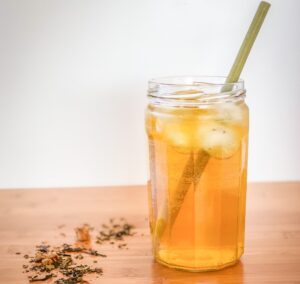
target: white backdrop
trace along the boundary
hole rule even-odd
[[[80,0],[0,0],[0,188],[135,184],[145,183],[147,178],[147,150],[144,129],[144,112],[146,101],[147,80],[152,77],[185,74],[226,75],[258,5],[258,0],[213,0],[209,1],[199,0]],[[300,180],[300,174],[300,16],[300,0],[271,0],[272,6],[243,73],[248,93],[247,101],[251,111],[250,149],[249,156],[249,181],[284,180]]]

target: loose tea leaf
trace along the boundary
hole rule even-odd
[[[76,235],[77,241],[81,242],[85,242],[90,240],[90,230],[92,229],[88,224],[84,224],[83,226],[75,228]]]
[[[92,249],[88,249],[80,247],[72,247],[71,245],[67,244],[63,244],[62,248],[62,252],[68,252],[70,253],[75,252],[75,253],[79,252],[96,256],[106,257],[106,255],[102,254],[97,251]]]
[[[44,281],[53,277],[55,275],[51,273],[50,274],[42,275],[44,276],[35,275],[31,277],[32,276],[27,277],[29,278],[29,282]]]

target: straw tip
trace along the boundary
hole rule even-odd
[[[266,1],[262,1],[261,0],[260,5],[262,5],[267,8],[268,8],[272,5],[268,2]]]

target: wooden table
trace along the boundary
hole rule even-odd
[[[300,283],[300,183],[258,183],[249,185],[248,192],[247,209],[246,244],[245,254],[237,265],[217,272],[199,273],[189,273],[166,268],[154,262],[152,258],[147,216],[148,211],[146,190],[145,186],[64,189],[36,189],[0,190],[0,283],[10,284],[27,283],[26,275],[22,273],[22,266],[25,262],[22,254],[32,254],[36,245],[46,240],[50,244],[60,244],[64,242],[74,243],[74,228],[82,223],[87,222],[95,227],[95,231],[100,228],[100,224],[112,217],[124,217],[136,226],[136,235],[128,239],[129,250],[122,250],[113,245],[95,245],[95,248],[107,254],[107,258],[99,260],[99,264],[104,270],[104,275],[98,279],[90,278],[90,283],[103,283],[107,284],[132,283],[196,284],[213,283]],[[22,255],[15,254],[20,251]]]

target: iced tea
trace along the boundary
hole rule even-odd
[[[149,103],[146,116],[146,127],[149,140],[150,168],[151,175],[149,187],[150,226],[152,235],[154,255],[157,261],[168,266],[194,271],[219,269],[235,263],[244,252],[245,207],[247,176],[248,113],[248,109],[243,99],[244,89],[235,98],[232,94],[226,94],[232,99],[226,101],[218,96],[213,100],[203,104],[203,97],[211,95],[206,93],[197,85],[196,90],[177,91],[169,96],[173,100],[171,104],[164,103],[168,99],[153,100]]]

